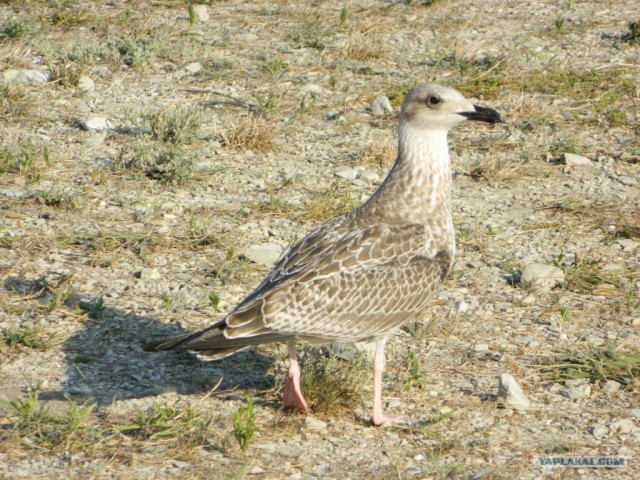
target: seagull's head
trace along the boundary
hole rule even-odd
[[[418,130],[447,130],[467,119],[491,123],[503,123],[501,116],[495,109],[474,105],[455,89],[437,84],[430,83],[418,85],[408,92],[403,102],[401,110],[401,120],[408,123]]]

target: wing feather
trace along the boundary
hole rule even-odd
[[[425,307],[430,297],[438,289],[451,266],[453,254],[445,249],[439,250],[421,224],[379,224],[348,231],[338,236],[340,225],[329,224],[308,236],[282,258],[273,271],[245,301],[227,317],[225,336],[232,338],[278,332],[288,336],[356,339],[379,335],[391,330]]]

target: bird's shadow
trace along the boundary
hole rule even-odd
[[[215,391],[214,395],[231,396],[230,390],[263,389],[270,388],[274,384],[273,364],[275,359],[252,350],[246,351],[218,361],[205,362],[186,352],[149,353],[142,351],[142,345],[148,341],[183,334],[191,331],[175,323],[165,324],[151,317],[137,315],[115,307],[104,306],[100,297],[92,298],[77,296],[66,302],[86,312],[84,328],[71,336],[64,343],[63,349],[67,366],[67,374],[60,391],[41,392],[40,399],[57,399],[70,398],[75,400],[95,402],[99,407],[108,405],[118,400],[153,397],[169,392],[176,392],[180,394],[194,394]]]

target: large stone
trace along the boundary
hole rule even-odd
[[[498,401],[506,408],[511,408],[519,410],[525,410],[531,407],[530,402],[512,375],[508,374],[502,374],[499,379],[498,394],[497,393]]]
[[[393,108],[390,103],[389,99],[384,95],[380,95],[371,103],[369,108],[372,114],[378,116],[382,116],[393,113]]]
[[[78,124],[81,129],[89,131],[91,130],[95,131],[99,131],[110,130],[115,129],[115,125],[111,121],[105,117],[93,116],[79,122]]]
[[[287,249],[289,244],[266,243],[264,244],[252,245],[244,252],[244,256],[248,259],[252,261],[269,267],[273,266]]]
[[[609,426],[613,434],[623,434],[630,433],[633,431],[637,430],[632,419],[624,419],[616,421],[612,422]]]
[[[562,285],[565,279],[564,272],[557,267],[538,263],[534,263],[527,266],[523,272],[521,278],[522,283],[531,286],[536,287],[544,291],[551,290],[553,287]]]
[[[589,158],[579,155],[571,153],[563,153],[560,158],[561,162],[567,165],[573,166],[592,165],[593,163]]]
[[[50,73],[45,71],[22,69],[9,69],[4,71],[3,78],[6,83],[20,83],[24,84],[39,83],[44,83],[50,81]]]

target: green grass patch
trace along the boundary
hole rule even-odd
[[[6,402],[12,409],[10,416],[14,419],[11,430],[19,437],[21,445],[39,450],[52,450],[57,449],[71,451],[83,450],[97,442],[97,430],[89,425],[89,420],[95,405],[87,403],[80,405],[73,401],[69,401],[68,409],[63,413],[55,415],[51,414],[48,409],[40,404],[37,392],[29,394],[26,400],[14,400]]]
[[[20,347],[37,350],[47,350],[52,347],[56,336],[48,334],[41,328],[30,326],[11,326],[4,329],[0,336],[3,342],[10,348],[16,348]]]
[[[58,208],[70,209],[69,210],[78,208],[79,204],[75,197],[69,194],[63,193],[55,189],[48,190],[38,190],[31,195],[36,204]]]
[[[314,411],[327,413],[332,411],[344,409],[352,409],[355,405],[363,405],[363,386],[370,381],[370,361],[363,355],[359,355],[352,361],[345,361],[333,355],[326,356],[320,350],[309,347],[303,347],[300,354],[301,374],[301,388],[309,405]]]
[[[156,180],[164,184],[183,184],[192,179],[194,175],[196,166],[201,159],[200,151],[190,150],[172,143],[164,145],[142,143],[132,149],[123,153],[114,165],[116,171],[127,171],[135,173],[141,173],[150,179]]]
[[[575,379],[587,379],[591,382],[600,382],[610,380],[614,380],[623,385],[627,385],[637,380],[640,375],[640,352],[619,352],[611,350],[592,351],[587,354],[580,354],[564,356],[551,360],[541,368],[556,382],[562,382]]]
[[[243,452],[250,446],[255,430],[255,421],[254,400],[250,398],[246,398],[246,406],[241,407],[233,414],[233,435]]]
[[[256,271],[259,267],[242,255],[238,253],[236,249],[232,246],[227,246],[226,249],[224,259],[216,263],[211,271],[211,275],[221,281],[223,285],[230,283],[241,283],[246,282],[252,273]]]
[[[472,58],[460,57],[452,53],[442,53],[426,64],[447,70],[454,69],[455,74],[450,83],[465,95],[490,99],[497,99],[506,92],[516,92],[560,96],[589,103],[589,108],[580,113],[574,114],[576,120],[589,125],[597,125],[604,123],[612,127],[628,126],[633,120],[633,113],[637,108],[634,103],[636,96],[636,73],[625,67],[602,70],[581,70],[574,68],[541,68],[523,72],[514,72],[509,67],[507,57],[489,57]]]
[[[556,442],[547,447],[544,448],[543,452],[548,455],[551,454],[564,454],[569,453],[575,450],[576,444],[570,440],[565,440]]]
[[[145,230],[140,232],[129,230],[121,230],[109,232],[101,232],[91,235],[72,235],[68,238],[61,239],[66,243],[70,243],[78,245],[82,245],[90,251],[98,253],[113,252],[117,251],[121,249],[126,249],[137,255],[142,259],[145,259],[148,253],[159,247],[167,247],[171,245],[171,239],[152,230]]]
[[[142,118],[140,126],[144,131],[151,135],[153,139],[172,144],[191,144],[198,140],[202,132],[203,119],[201,111],[193,107],[180,107],[172,110],[165,110],[147,113]]]
[[[119,54],[122,61],[125,65],[132,66],[138,66],[153,63],[162,52],[166,51],[169,39],[165,33],[155,30],[148,30],[138,33],[130,33],[118,35],[113,37],[108,40],[108,45]]]
[[[427,381],[427,376],[421,367],[419,359],[415,352],[411,351],[408,353],[407,368],[404,377],[404,382],[406,391],[409,392],[414,388],[422,389]]]
[[[619,286],[619,282],[615,279],[613,275],[603,272],[600,267],[600,260],[589,259],[585,257],[578,257],[568,265],[563,262],[563,257],[561,254],[554,262],[555,266],[561,269],[565,273],[564,288],[566,289],[579,292],[591,292],[593,288],[604,283],[616,286]]]
[[[185,428],[189,429],[198,426],[201,422],[199,414],[189,406],[185,406],[182,412],[178,411],[173,407],[167,406],[161,406],[156,404],[147,411],[139,413],[131,423],[112,426],[117,431],[146,440],[155,440],[168,437],[175,437]]]
[[[335,181],[330,188],[319,194],[317,194],[304,203],[303,211],[300,216],[300,220],[324,222],[333,218],[350,212],[356,209],[360,203],[358,199],[354,198],[349,187],[343,182],[339,181]]]
[[[44,169],[49,163],[50,158],[48,146],[38,147],[29,140],[25,140],[16,146],[12,147],[6,148],[0,152],[0,175],[11,173],[20,175],[24,177],[27,183],[35,183],[40,181]]]
[[[128,423],[111,425],[111,429],[135,440],[137,445],[147,451],[161,452],[175,458],[188,458],[190,453],[194,450],[208,444],[208,436],[211,423],[210,419],[206,419],[188,403],[181,408],[173,406],[162,406],[157,404],[143,412],[138,413],[134,419]]]
[[[0,25],[0,42],[14,40],[23,40],[34,35],[44,27],[34,16],[14,15],[9,17],[10,18]]]

